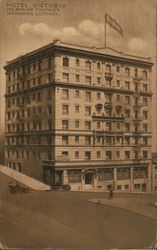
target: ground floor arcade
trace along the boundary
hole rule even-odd
[[[64,184],[68,184],[71,186],[71,190],[75,191],[88,190],[98,190],[107,191],[112,188],[116,191],[128,191],[132,192],[136,191],[143,192],[147,192],[151,191],[151,174],[149,166],[142,165],[140,166],[133,166],[129,167],[125,166],[121,167],[113,166],[115,167],[107,167],[107,166],[99,168],[88,167],[84,168],[70,168],[60,167],[56,168],[52,166],[44,164],[42,167],[43,169],[43,177],[44,181],[48,184],[55,184],[57,183],[62,185]]]

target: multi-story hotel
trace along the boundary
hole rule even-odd
[[[5,161],[8,166],[40,180],[52,183],[70,184],[72,190],[82,190],[95,189],[107,191],[112,187],[116,190],[123,191],[152,191],[152,181],[151,161],[152,127],[151,116],[152,104],[151,77],[152,63],[150,58],[137,57],[129,55],[106,48],[91,48],[63,43],[58,40],[48,45],[8,62],[4,68],[6,72],[6,126],[5,149]]]

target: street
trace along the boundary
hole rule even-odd
[[[59,248],[106,248],[104,249],[113,248],[149,248],[155,245],[155,220],[148,217],[144,216],[121,209],[107,206],[100,205],[89,202],[90,199],[101,199],[107,196],[107,193],[68,192],[50,191],[35,191],[31,190],[29,193],[25,193],[10,194],[8,188],[8,184],[11,179],[3,174],[0,174],[1,192],[1,223],[0,232],[2,245],[11,248],[29,248],[42,247]],[[155,199],[155,195],[141,195],[144,199],[145,203],[153,206]],[[140,200],[140,194],[115,194],[115,196],[122,196],[126,198],[126,202],[129,197],[135,196],[135,200]]]

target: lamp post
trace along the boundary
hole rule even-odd
[[[157,249],[157,200],[154,205],[155,205],[156,211],[155,215],[156,223],[156,234],[155,245],[155,249]]]

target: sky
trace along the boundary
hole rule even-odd
[[[129,54],[137,55],[147,57],[151,57],[153,62],[156,63],[156,1],[154,0],[71,0],[0,0],[0,60],[1,68],[0,73],[1,95],[1,127],[4,128],[4,104],[5,82],[5,74],[3,67],[7,61],[40,47],[51,42],[55,39],[59,39],[65,42],[81,44],[88,46],[104,47],[104,21],[105,13],[107,13],[115,20],[119,23],[124,32],[124,39],[114,30],[107,25],[107,46]],[[11,4],[13,7],[13,11],[15,14],[15,6],[20,3],[27,4],[29,8],[42,4],[52,5],[57,4],[61,6],[56,15],[35,15],[36,11],[32,16],[26,15],[8,15],[7,10],[7,5]],[[156,71],[155,73],[156,64],[155,63],[153,71],[153,93],[157,93],[156,84]],[[156,130],[157,126],[157,119],[154,114],[153,121],[153,129]],[[155,138],[153,143],[153,147],[157,152],[157,137],[155,133]],[[153,113],[155,113],[156,100],[154,94],[153,101]]]

